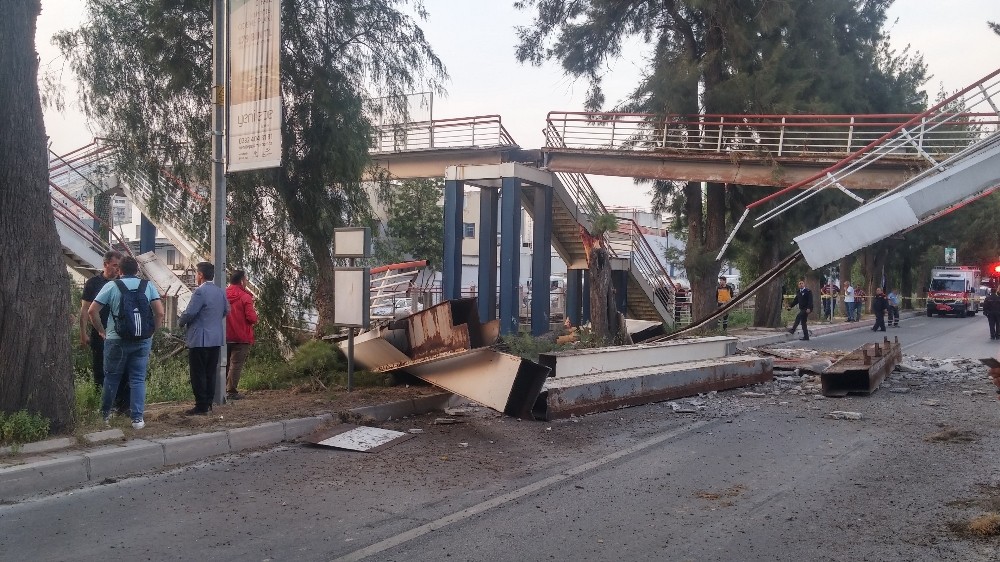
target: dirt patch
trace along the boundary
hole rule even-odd
[[[727,498],[734,498],[739,496],[746,490],[744,486],[740,485],[734,485],[720,492],[702,491],[695,492],[695,497],[708,500],[715,501],[723,500]],[[723,505],[731,505],[731,502],[725,501]]]
[[[354,408],[406,400],[442,392],[433,386],[403,385],[404,386],[360,388],[348,393],[345,388],[319,392],[303,392],[299,389],[252,391],[243,392],[244,399],[230,401],[223,405],[214,406],[209,415],[188,415],[184,413],[193,407],[193,403],[187,402],[156,403],[147,405],[144,417],[147,426],[141,430],[132,430],[128,418],[120,417],[112,419],[112,426],[122,429],[128,437],[162,437],[219,431],[271,422],[330,413],[357,423],[348,411]],[[82,430],[87,431],[101,430],[101,426]]]
[[[967,443],[975,441],[978,436],[975,432],[971,431],[952,428],[946,428],[944,430],[926,435],[923,440],[930,442],[956,442]]]
[[[970,538],[987,538],[1000,536],[1000,514],[990,512],[973,518],[966,522],[952,522],[948,524],[949,529],[953,532],[959,535]]]

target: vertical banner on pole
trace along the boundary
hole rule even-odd
[[[230,127],[228,154],[228,171],[241,171],[277,167],[281,165],[281,111],[279,66],[280,52],[280,0],[230,0],[230,87],[229,91]]]

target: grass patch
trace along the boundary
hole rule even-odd
[[[25,409],[17,412],[6,414],[0,411],[0,445],[15,445],[42,440],[49,435],[50,422],[48,419],[36,414],[28,413]]]
[[[574,342],[563,344],[556,344],[555,339],[559,334],[552,332],[542,337],[535,337],[528,333],[520,333],[516,335],[506,335],[501,338],[502,348],[509,353],[537,362],[539,354],[567,350],[598,347],[590,330],[583,329],[578,331],[578,339]]]

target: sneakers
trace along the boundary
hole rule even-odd
[[[133,429],[138,430],[143,429],[145,426],[144,420],[142,418],[138,418],[140,419],[133,420],[131,425]]]
[[[110,423],[113,416],[113,414],[109,412],[109,413],[103,415],[103,421],[105,425],[106,426],[110,427]]]

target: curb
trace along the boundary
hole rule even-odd
[[[740,340],[737,345],[741,350],[745,351],[749,348],[782,343],[800,339],[795,335],[787,333],[787,329],[781,332],[770,336],[754,337]],[[810,334],[817,336],[848,331],[864,329],[870,328],[869,323],[862,321],[856,322],[843,322],[836,324],[822,324],[814,327],[810,327]],[[924,315],[923,312],[908,311],[910,312],[900,312],[900,319],[911,318]]]
[[[56,457],[0,468],[0,503],[21,500],[42,493],[53,493],[91,483],[97,483],[136,473],[189,463],[221,455],[288,442],[313,432],[322,425],[339,421],[332,413],[315,416],[292,419],[221,431],[160,439],[133,439],[117,445],[108,445],[80,452],[60,454]],[[465,399],[450,393],[442,393],[401,401],[352,409],[347,412],[380,421],[428,413],[465,402]],[[24,452],[39,453],[57,448],[71,446],[77,443],[75,439],[63,438],[44,442],[48,448],[26,444],[20,449]]]

